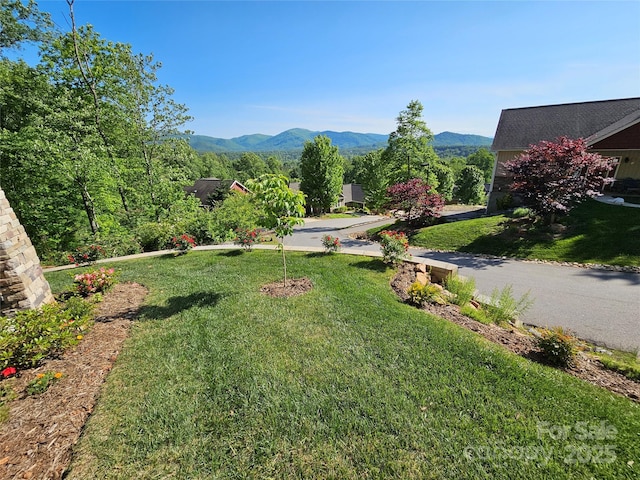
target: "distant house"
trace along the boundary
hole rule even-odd
[[[340,194],[338,202],[335,207],[347,206],[352,207],[364,207],[365,201],[365,196],[361,184],[343,184],[342,194]],[[294,192],[300,191],[300,182],[291,182],[289,186]]]
[[[574,139],[584,138],[591,151],[597,152],[604,156],[618,158],[619,162],[614,175],[613,190],[623,190],[640,182],[640,98],[610,100],[510,109],[502,110],[492,147],[497,154],[497,158],[492,182],[489,189],[488,211],[496,210],[496,200],[507,193],[511,178],[504,166],[507,161],[513,159],[531,146],[542,141],[553,141],[562,136]]]
[[[215,178],[203,178],[196,181],[194,185],[185,187],[184,189],[187,194],[191,194],[198,198],[203,206],[207,206],[208,207],[212,205],[212,200],[216,201],[216,197],[222,198],[231,191],[232,192],[248,193],[249,192],[247,188],[239,182],[234,180],[223,180]]]

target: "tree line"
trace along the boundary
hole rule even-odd
[[[78,246],[99,242],[113,255],[162,248],[173,234],[189,233],[201,244],[231,239],[235,229],[257,225],[261,212],[246,199],[233,194],[206,211],[194,197],[185,197],[184,188],[199,178],[237,179],[243,183],[267,173],[285,176],[301,182],[310,210],[319,214],[334,206],[343,182],[361,183],[367,193],[367,206],[377,210],[385,207],[386,189],[396,182],[421,177],[448,200],[454,195],[454,184],[463,185],[462,173],[472,165],[486,181],[493,166],[493,156],[483,149],[467,158],[455,157],[440,159],[430,145],[433,136],[421,117],[422,105],[414,100],[398,118],[398,129],[390,136],[388,148],[344,158],[326,137],[307,143],[298,159],[273,153],[260,155],[250,152],[235,154],[196,153],[188,144],[188,107],[173,100],[173,88],[159,83],[157,74],[162,65],[151,55],[134,52],[130,44],[105,40],[89,25],[75,25],[74,0],[68,0],[70,30],[60,31],[34,1],[0,0],[0,184],[43,260],[56,263]],[[20,59],[11,61],[6,55],[29,42],[39,44],[39,62],[33,66]]]

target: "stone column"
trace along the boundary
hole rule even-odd
[[[0,187],[0,315],[6,316],[14,313],[18,310],[38,308],[45,303],[49,303],[54,301],[48,282],[44,278],[41,266],[36,251],[5,196],[4,192]]]

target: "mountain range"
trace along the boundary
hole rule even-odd
[[[221,153],[253,151],[258,152],[302,150],[306,141],[311,141],[318,135],[325,135],[331,139],[332,144],[342,149],[383,148],[387,145],[388,135],[365,133],[325,131],[312,131],[298,128],[294,128],[275,135],[252,134],[228,139],[217,138],[203,135],[189,135],[190,146],[200,152],[210,152]],[[490,147],[493,138],[476,135],[443,132],[434,136],[433,147],[481,146]]]

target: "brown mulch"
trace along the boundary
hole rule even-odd
[[[0,479],[61,479],[69,463],[73,446],[77,441],[99,395],[101,386],[112,367],[147,291],[145,287],[134,283],[116,285],[105,297],[98,307],[96,322],[76,347],[66,352],[59,358],[48,360],[37,368],[22,372],[20,377],[3,381],[11,383],[19,397],[10,403],[9,419],[0,425]],[[39,374],[49,371],[61,372],[64,376],[41,395],[26,396],[25,386]]]
[[[272,297],[287,298],[294,296],[301,295],[309,291],[313,288],[313,283],[306,277],[295,279],[288,279],[285,286],[283,281],[276,282],[262,286],[260,291],[264,294]]]
[[[487,325],[483,324],[461,314],[457,305],[451,305],[426,304],[422,309],[477,333],[494,343],[501,345],[516,354],[540,363],[544,362],[533,336],[514,327],[504,328],[495,324]],[[622,395],[636,402],[640,402],[640,382],[629,379],[623,375],[605,368],[598,359],[584,352],[579,352],[574,366],[563,370],[568,373],[591,383]],[[391,281],[391,285],[395,292],[401,300],[407,302],[409,298],[407,292],[414,280],[415,274],[413,265],[407,263],[400,265],[397,273]]]

